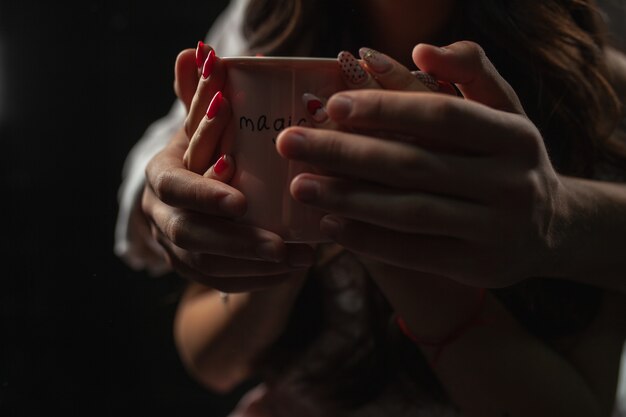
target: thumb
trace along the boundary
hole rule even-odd
[[[507,81],[503,78],[478,44],[468,41],[461,41],[442,48],[426,44],[419,44],[414,47],[412,55],[414,63],[422,70],[432,75],[437,79],[455,84],[467,100],[472,100],[499,110],[525,115],[523,107],[516,93]]]
[[[235,169],[234,159],[228,154],[224,154],[202,175],[206,178],[213,179],[221,182],[228,183],[232,179]]]

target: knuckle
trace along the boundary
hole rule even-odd
[[[472,63],[475,68],[482,68],[488,60],[485,52],[483,48],[477,43],[469,40],[465,40],[460,42],[461,46],[466,50],[471,63]]]
[[[365,98],[368,105],[367,110],[363,116],[366,118],[374,120],[382,120],[385,116],[385,106],[383,100],[383,96],[380,92],[376,91],[377,92],[369,92]]]
[[[328,162],[330,168],[333,169],[340,166],[345,159],[350,156],[347,153],[344,145],[340,139],[335,135],[333,135],[328,140],[324,142],[324,155]]]
[[[542,207],[547,199],[547,195],[548,193],[545,186],[543,176],[539,172],[535,171],[529,171],[525,177],[524,187],[524,191],[530,204],[532,208]]]
[[[503,125],[506,124],[509,138],[510,150],[522,156],[533,165],[538,161],[542,154],[542,150],[544,147],[542,135],[538,129],[527,117],[522,114],[509,114],[503,115],[501,121]]]
[[[517,187],[518,192],[522,198],[526,201],[531,201],[536,192],[537,181],[535,177],[532,172],[525,172],[520,178]]]
[[[523,126],[521,130],[522,141],[525,149],[530,159],[528,160],[533,164],[531,165],[536,165],[539,161],[541,157],[544,146],[542,137],[537,128],[531,123],[523,123]]]
[[[155,194],[161,200],[167,203],[168,201],[168,197],[172,182],[173,182],[173,176],[171,172],[167,170],[156,173],[154,177],[151,184]]]
[[[184,239],[186,228],[185,226],[187,221],[186,216],[182,214],[177,214],[171,216],[164,225],[163,230],[164,233],[170,240],[173,243],[177,246],[182,247],[182,243],[184,242]]]
[[[195,131],[191,117],[191,113],[185,118],[184,125],[184,131],[186,135],[187,138],[190,139],[192,138]]]
[[[194,207],[200,208],[207,206],[207,202],[212,202],[210,196],[205,187],[203,187],[204,183],[200,182],[193,182],[189,187],[190,204]]]
[[[215,194],[207,193],[205,189],[200,185],[203,183],[194,183],[191,187],[190,195],[194,197],[192,199],[193,203],[193,207],[201,208],[207,206],[207,204],[211,205],[216,202],[214,201]],[[214,191],[215,193],[218,191]]]
[[[444,123],[451,120],[456,120],[456,118],[460,116],[460,110],[457,104],[452,100],[442,97],[438,100],[433,100],[430,105],[431,117],[436,123]]]
[[[478,76],[480,75],[492,78],[498,78],[498,73],[482,46],[472,41],[461,41],[464,52],[464,60],[468,70]]]

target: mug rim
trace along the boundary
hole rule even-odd
[[[275,65],[294,66],[326,65],[331,64],[337,65],[337,60],[334,58],[310,57],[270,56],[229,56],[220,58],[222,61],[228,65],[244,66],[251,65],[258,65],[271,66]]]

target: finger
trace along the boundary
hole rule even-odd
[[[329,118],[326,112],[325,105],[319,97],[309,93],[305,93],[303,96],[303,102],[306,109],[308,123],[314,128],[330,130],[342,130],[344,129]],[[317,167],[314,172],[322,173],[323,171]]]
[[[163,234],[159,233],[156,239],[178,263],[174,265],[177,270],[184,270],[193,271],[201,275],[218,278],[241,277],[256,277],[282,274],[311,266],[314,258],[314,250],[306,245],[290,245],[288,252],[291,256],[286,257],[284,261],[279,263],[256,260],[238,259],[234,258],[194,252],[185,250],[175,245]],[[295,265],[288,262],[292,261]]]
[[[201,121],[190,140],[188,148],[183,158],[185,166],[191,171],[200,174],[204,173],[210,166],[214,160],[216,149],[222,134],[227,125],[231,115],[231,109],[228,100],[223,97],[221,91],[217,91],[207,108],[204,117]]]
[[[150,161],[146,169],[146,175],[147,185],[158,198],[158,200],[170,206],[191,210],[201,213],[229,217],[240,217],[246,212],[246,200],[242,193],[234,188],[220,181],[211,180],[189,171],[184,167],[182,154],[186,148],[187,140],[182,129],[178,136]]]
[[[235,170],[235,163],[233,158],[230,155],[224,154],[202,175],[206,178],[212,179],[226,183],[227,183],[231,180]]]
[[[490,163],[481,161],[477,163],[472,159],[466,157],[434,153],[414,145],[397,141],[385,140],[351,133],[298,127],[292,127],[280,133],[277,139],[277,152],[286,158],[305,162],[324,171],[394,187],[457,196],[473,200],[478,196],[491,194],[483,188],[489,186],[490,181],[484,181],[492,167]]]
[[[314,256],[314,250],[310,247],[306,245],[287,245],[287,255],[284,261],[279,263],[234,258],[203,254],[194,254],[190,252],[184,253],[182,259],[189,265],[204,275],[216,277],[252,277],[273,275],[291,272],[295,270],[309,267],[313,264]]]
[[[444,82],[436,79],[431,75],[423,71],[417,70],[415,71],[411,71],[411,74],[415,77],[430,90],[434,92],[438,92],[449,95],[456,96],[462,96],[450,82]]]
[[[226,74],[224,66],[221,60],[215,55],[215,51],[211,49],[208,53],[202,68],[201,74],[185,123],[185,131],[188,137],[192,137],[200,122],[205,115],[206,110],[214,96],[218,91],[222,90]]]
[[[190,267],[183,261],[178,258],[176,253],[172,250],[166,248],[167,259],[170,266],[177,274],[190,281],[197,282],[213,289],[227,293],[233,293],[254,291],[278,285],[290,277],[288,274],[248,277],[228,277],[228,279],[203,274]]]
[[[516,151],[527,142],[529,130],[526,118],[491,109],[479,103],[446,95],[429,93],[395,92],[383,90],[370,90],[366,91],[344,91],[331,96],[326,107],[329,117],[337,123],[355,128],[386,131],[405,135],[405,140],[434,149],[463,154],[491,154]]]
[[[142,204],[149,218],[162,234],[177,247],[190,251],[241,259],[260,260],[271,262],[282,262],[286,257],[285,245],[280,237],[272,232],[219,217],[203,215],[189,210],[178,209],[155,201],[156,197],[153,193],[145,192]]]
[[[445,236],[476,240],[482,240],[491,223],[493,218],[486,207],[471,203],[424,193],[412,193],[387,187],[344,179],[307,174],[299,174],[291,183],[290,190],[293,197],[300,202],[314,206],[328,213],[374,225],[399,232]]]
[[[282,272],[282,270],[293,271],[293,268],[290,269],[278,264],[273,265],[259,262],[258,265],[254,265],[258,271],[264,272],[256,275],[241,276],[237,274],[233,276],[228,275],[224,276],[209,275],[200,269],[196,269],[190,264],[188,259],[189,253],[182,250],[173,245],[167,243],[166,239],[162,242],[168,263],[180,276],[192,281],[197,282],[223,292],[232,293],[247,291],[252,291],[277,285],[289,278],[289,274]],[[281,271],[275,274],[265,272],[272,268]],[[213,265],[208,270],[209,273],[217,267]],[[218,264],[217,268],[220,269]]]
[[[202,70],[210,51],[214,49],[211,46],[204,44],[204,42],[200,40],[197,44],[195,51],[195,61],[197,70],[198,78],[202,74]]]
[[[340,66],[342,77],[349,89],[380,89],[381,87],[371,75],[366,71],[364,69],[359,61],[348,51],[341,51],[338,55],[337,59]]]
[[[369,257],[375,260],[395,266],[423,272],[452,278],[458,276],[458,267],[463,264],[468,252],[468,244],[462,240],[448,237],[405,234],[353,220],[347,219],[332,215],[328,215],[321,220],[320,229],[335,242],[360,255]]]
[[[431,74],[437,79],[453,83],[458,87],[466,99],[473,100],[495,109],[525,115],[524,109],[517,95],[507,81],[500,75],[483,50],[478,44],[467,41],[461,41],[442,48],[425,44],[418,44],[413,51],[413,60],[418,67]]]
[[[197,88],[199,78],[197,68],[195,62],[195,53],[193,49],[185,49],[178,54],[175,65],[175,71],[174,90],[177,96],[183,103],[187,111],[189,111],[193,97]]]
[[[339,126],[328,117],[324,100],[310,93],[305,93],[302,97],[303,104],[306,110],[307,120],[312,127],[328,129],[339,129]]]
[[[379,52],[370,48],[359,48],[359,55],[363,60],[368,71],[383,89],[406,91],[439,91],[439,85],[435,79],[426,73],[413,73],[406,67],[387,55]]]

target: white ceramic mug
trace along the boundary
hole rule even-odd
[[[281,157],[276,150],[275,141],[280,131],[290,126],[309,125],[305,106],[302,99],[303,94],[307,93],[326,98],[346,87],[342,79],[338,63],[335,59],[278,57],[225,57],[221,59],[226,66],[227,76],[223,94],[230,100],[233,112],[229,131],[233,133],[233,143],[228,146],[237,166],[231,184],[245,195],[248,203],[248,209],[241,221],[275,232],[287,242],[301,242],[312,243],[328,241],[320,232],[319,222],[324,213],[295,201],[289,191],[290,182],[299,173],[313,170],[302,163],[289,161]]]

